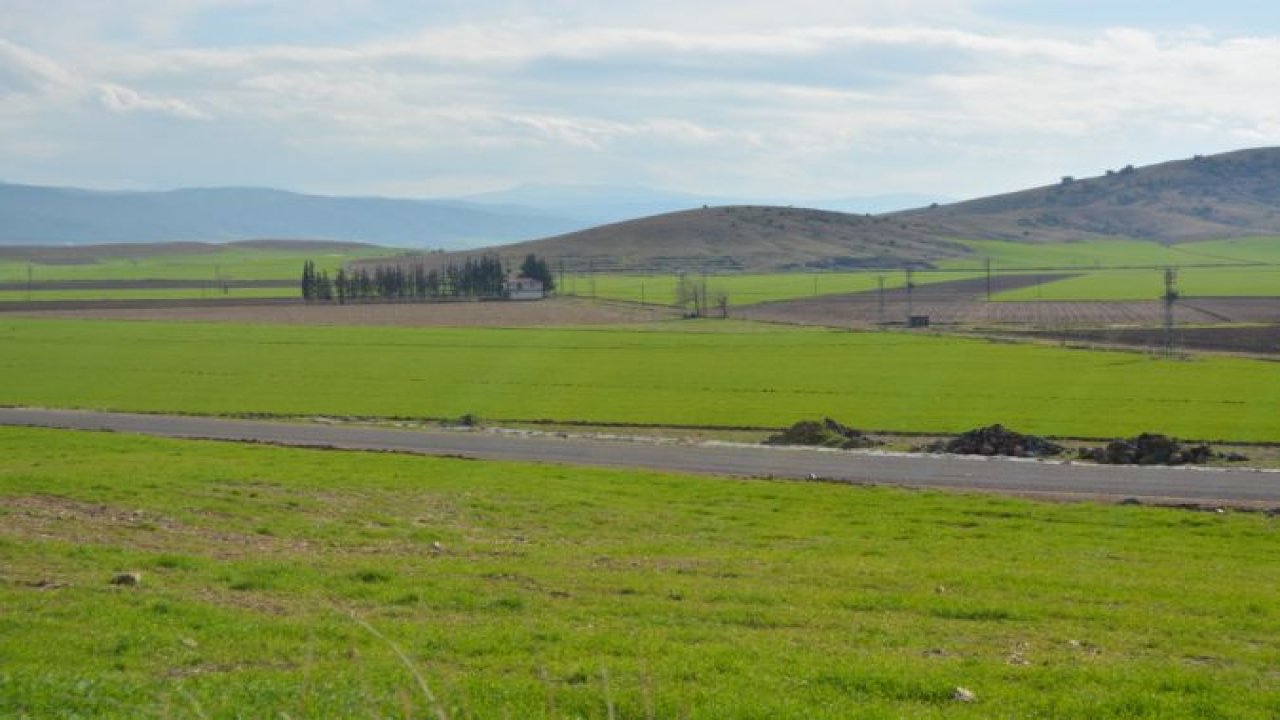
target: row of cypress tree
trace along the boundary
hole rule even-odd
[[[314,262],[309,260],[304,263],[301,280],[301,296],[307,301],[339,302],[376,300],[393,301],[475,298],[500,298],[506,295],[506,272],[498,255],[489,254],[477,258],[468,257],[460,264],[451,261],[442,268],[429,270],[419,263],[408,267],[400,265],[377,266],[371,271],[365,267],[353,270],[340,269],[331,277],[326,270],[317,270]],[[545,261],[530,254],[521,266],[521,274],[541,280],[547,292],[554,289],[554,281]]]

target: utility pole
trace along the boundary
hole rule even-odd
[[[594,260],[589,260],[588,268],[590,297],[594,300],[596,297],[596,281],[594,267]]]
[[[640,287],[640,302],[643,306],[645,303],[645,283],[641,280]]]
[[[709,301],[707,289],[707,270],[705,264],[702,269],[701,286],[701,303],[699,309],[699,318],[710,313],[707,312],[709,308],[708,301]]]
[[[26,298],[29,303],[32,299],[33,277],[33,267],[32,263],[28,262],[27,267],[27,294]]]
[[[1164,325],[1163,352],[1166,358],[1174,358],[1175,350],[1175,339],[1174,335],[1175,317],[1175,304],[1178,297],[1178,292],[1176,287],[1177,277],[1177,269],[1169,267],[1164,270],[1165,291],[1163,296],[1164,306]]]
[[[907,302],[906,325],[910,327],[911,318],[914,314],[913,299],[913,291],[914,287],[913,276],[913,270],[910,266],[905,269],[905,286]]]
[[[567,293],[567,289],[564,285],[564,260],[563,256],[559,258],[558,264],[559,276],[557,287],[561,289]]]
[[[886,308],[885,285],[885,278],[882,274],[877,276],[878,292],[878,317],[877,324],[882,330],[885,325],[885,312]]]
[[[986,301],[990,302],[992,298],[992,261],[990,257],[985,258],[986,286]]]

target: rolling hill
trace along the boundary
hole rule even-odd
[[[1265,148],[1165,163],[1141,168],[1129,166],[1089,179],[1064,178],[1054,185],[968,201],[872,216],[788,207],[750,206],[712,207],[653,216],[532,241],[486,248],[514,262],[527,253],[536,253],[571,270],[651,271],[844,269],[915,266],[922,267],[973,253],[961,240],[1006,240],[1025,244],[1125,238],[1171,243],[1210,239],[1280,235],[1280,148]],[[433,258],[433,263],[448,260],[447,255]]]
[[[0,245],[198,240],[224,241],[266,237],[361,241],[412,247],[443,247],[469,253],[496,252],[513,261],[533,252],[571,270],[653,271],[842,269],[923,266],[972,254],[962,240],[997,240],[1038,243],[1125,238],[1171,243],[1209,239],[1280,235],[1280,148],[1262,148],[1139,167],[1126,166],[1089,179],[1064,178],[1052,185],[967,201],[877,215],[860,215],[813,209],[758,205],[696,206],[699,197],[637,188],[582,186],[531,186],[459,200],[407,200],[310,196],[274,190],[223,189],[112,193],[0,184]],[[593,211],[601,218],[684,206],[688,209],[580,229]],[[450,258],[432,254],[432,263]]]
[[[698,209],[653,216],[543,239],[484,249],[499,254],[512,265],[529,252],[547,258],[554,267],[563,264],[568,271],[647,271],[651,272],[827,269],[926,266],[928,259],[960,257],[970,252],[966,246],[932,236],[932,227],[913,221],[808,209],[762,206],[729,206]],[[417,258],[415,262],[442,263],[459,254]]]
[[[883,213],[918,207],[943,200],[935,196],[912,194],[896,194],[798,199],[782,194],[774,194],[768,198],[752,198],[702,195],[638,186],[581,185],[546,183],[527,183],[504,190],[458,197],[454,200],[487,207],[498,207],[573,219],[582,223],[579,229],[707,206],[748,205],[793,205],[846,213]]]
[[[932,226],[938,236],[1010,240],[1024,242],[1048,242],[1123,237],[1168,243],[1225,238],[1280,235],[1280,148],[1263,148],[1176,161],[1139,168],[1128,166],[1091,179],[1064,178],[1054,185],[931,208],[895,213],[892,217]]]

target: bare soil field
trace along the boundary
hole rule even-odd
[[[191,242],[169,242],[165,243],[116,243],[76,246],[18,245],[0,246],[0,259],[47,264],[92,264],[103,258],[139,258],[162,254],[169,255],[202,254],[216,252],[220,247],[209,243]]]
[[[377,248],[365,243],[310,240],[262,239],[218,243],[187,241],[144,243],[112,243],[70,246],[32,245],[0,245],[0,259],[45,264],[92,264],[104,259],[145,258],[157,255],[192,255],[209,254],[239,248],[266,250],[309,252],[331,252]]]
[[[1124,326],[1157,326],[1163,322],[1163,304],[1159,301],[1050,301],[986,302],[986,279],[979,278],[916,287],[909,297],[903,289],[885,291],[882,304],[878,291],[764,303],[736,310],[733,315],[743,319],[838,327],[863,328],[882,324],[905,324],[908,315],[928,316],[931,325],[989,326],[1016,325],[1043,328]],[[1251,323],[1280,323],[1280,300],[1273,298],[1190,298],[1179,301],[1175,311],[1176,322],[1184,324]],[[992,279],[992,293],[1034,285],[1046,280],[1048,276],[1029,274],[997,276]]]
[[[1175,343],[1178,348],[1264,355],[1280,354],[1280,325],[1219,327],[1187,327],[1175,329]],[[1111,345],[1145,347],[1157,347],[1162,345],[1164,336],[1160,328],[1080,328],[1068,332],[1042,331],[1033,331],[1026,334],[1036,338],[1055,339]]]
[[[104,303],[79,303],[78,307],[36,310],[12,309],[15,314],[44,318],[63,317],[67,318],[227,322],[261,324],[421,326],[487,326],[491,327],[601,325],[651,322],[678,317],[675,309],[569,298],[554,298],[535,302],[466,302],[389,304],[309,305],[296,301],[235,304],[217,301],[202,303],[188,301],[182,306],[148,307],[103,307]]]
[[[30,314],[59,312],[74,313],[85,311],[164,310],[178,310],[200,308],[218,308],[302,305],[303,301],[297,298],[250,298],[217,297],[209,298],[135,299],[87,300],[24,300],[0,302],[0,313]]]
[[[271,288],[296,287],[298,283],[292,279],[266,280],[225,280],[217,282],[205,280],[156,279],[118,280],[101,279],[97,280],[67,280],[35,282],[30,284],[23,282],[0,283],[0,291],[98,290],[161,289],[200,289],[214,287],[241,288]]]

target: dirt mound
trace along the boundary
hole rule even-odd
[[[883,444],[858,430],[844,425],[830,418],[825,418],[821,421],[804,420],[796,423],[781,433],[770,436],[764,443],[770,445],[796,445],[830,447],[845,449],[852,449],[873,447]]]
[[[949,441],[940,441],[924,447],[923,451],[967,455],[1026,457],[1049,457],[1061,454],[1064,448],[1042,437],[1018,433],[998,424],[968,431]]]
[[[1100,448],[1082,448],[1079,452],[1080,458],[1104,464],[1129,465],[1170,465],[1203,464],[1216,459],[1226,459],[1232,461],[1241,461],[1248,458],[1237,454],[1224,454],[1214,451],[1212,447],[1204,443],[1186,445],[1166,435],[1151,433],[1144,433],[1132,438],[1115,440]]]

